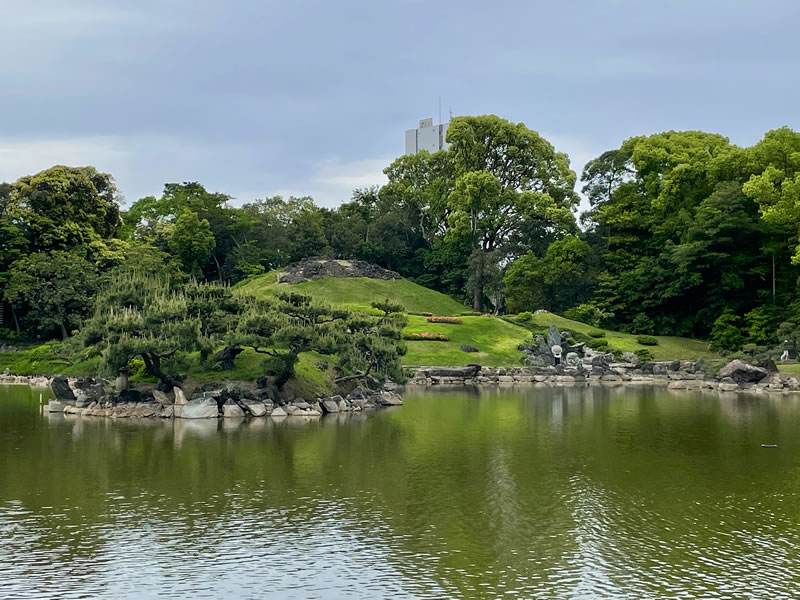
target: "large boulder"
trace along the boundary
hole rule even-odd
[[[118,396],[118,401],[121,403],[129,403],[134,404],[142,402],[142,395],[139,390],[131,389],[125,389],[120,392]]]
[[[320,403],[323,413],[336,413],[340,412],[339,403],[335,398],[326,398],[322,399]]]
[[[246,413],[254,417],[264,417],[267,412],[267,408],[264,402],[245,399],[241,401],[241,404]]]
[[[549,347],[558,346],[562,346],[562,337],[560,332],[555,325],[551,325],[547,331],[547,343]]]
[[[166,393],[159,390],[153,390],[153,396],[154,400],[163,406],[173,405],[173,400],[169,398],[169,397]]]
[[[232,399],[228,399],[222,406],[222,416],[225,418],[240,418],[245,416],[245,414],[241,407]]]
[[[190,401],[182,407],[181,417],[185,419],[218,418],[219,414],[218,404],[214,398],[200,398],[195,400]]]
[[[423,370],[427,377],[439,377],[462,378],[470,378],[474,377],[479,373],[481,368],[480,365],[467,365],[460,367],[434,367]]]
[[[740,359],[734,359],[720,369],[719,375],[720,379],[729,378],[738,384],[747,383],[756,383],[765,378],[769,374],[766,369],[752,365]]]
[[[627,364],[628,363],[634,365],[634,367],[639,366],[642,362],[639,356],[632,352],[623,353],[623,358]]]
[[[762,359],[756,362],[754,366],[765,369],[769,373],[778,373],[779,370],[774,360],[768,358]]]
[[[61,375],[57,375],[51,379],[50,385],[51,389],[54,394],[56,399],[62,401],[73,401],[76,399],[74,394],[68,383],[67,378]]]
[[[175,398],[174,403],[176,405],[186,405],[188,401],[184,392],[180,387],[173,387],[174,397]]]
[[[567,367],[572,368],[582,368],[582,360],[580,356],[575,352],[567,352],[564,363]]]

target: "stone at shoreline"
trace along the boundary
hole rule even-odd
[[[280,406],[276,406],[271,413],[270,417],[284,417],[288,416],[288,413]]]
[[[330,413],[336,413],[340,412],[339,405],[337,401],[331,398],[326,398],[321,400],[320,404],[323,412],[327,414]]]
[[[160,404],[160,405],[165,406],[172,405],[173,401],[167,396],[167,394],[159,390],[154,390],[153,393],[154,400]]]
[[[182,389],[176,386],[172,388],[173,390],[175,401],[174,399],[174,404],[179,405],[186,405],[188,401]]]
[[[668,375],[668,369],[666,365],[659,363],[653,364],[652,371],[653,375]]]
[[[119,403],[138,403],[142,401],[142,395],[140,391],[133,389],[126,389],[119,393],[118,398]]]
[[[756,383],[765,378],[768,374],[766,369],[754,366],[740,359],[735,359],[726,364],[719,372],[720,379],[730,378],[738,384],[747,383]]]
[[[68,383],[67,378],[61,375],[57,375],[50,381],[50,387],[57,400],[68,401],[72,401],[76,399],[74,394]]]
[[[245,414],[241,407],[237,403],[231,399],[228,399],[225,403],[222,408],[223,414],[221,415],[225,418],[239,418],[245,416]]]
[[[402,406],[403,402],[402,398],[396,393],[386,391],[388,392],[384,392],[378,396],[378,403],[382,406]]]
[[[54,413],[59,413],[64,412],[65,406],[66,406],[64,402],[57,400],[51,400],[48,402],[47,409],[48,411]]]
[[[216,400],[212,398],[202,398],[190,401],[182,407],[181,418],[187,419],[216,418],[219,416],[218,406]]]
[[[671,371],[678,371],[680,368],[681,364],[679,360],[675,360],[671,362],[670,362],[667,368]]]
[[[143,402],[134,406],[130,414],[131,417],[138,418],[148,418],[158,416],[160,417],[162,406],[156,402]]]
[[[460,367],[431,367],[424,369],[424,371],[428,377],[474,377],[480,372],[481,366],[479,365],[467,365]]]
[[[769,373],[779,373],[779,370],[774,360],[766,358],[768,359],[763,359],[756,362],[754,366],[765,369]]]
[[[267,412],[267,407],[265,403],[258,401],[245,399],[241,401],[242,408],[253,417],[262,417],[266,416]]]
[[[623,358],[626,362],[635,366],[639,366],[642,362],[638,355],[632,352],[623,353]]]

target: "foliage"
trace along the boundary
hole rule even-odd
[[[632,334],[642,334],[652,336],[655,332],[655,324],[652,319],[648,317],[645,313],[637,313],[634,318],[630,330]]]
[[[594,303],[588,302],[571,308],[564,312],[564,317],[571,320],[581,322],[596,327],[606,326],[614,317],[613,313],[604,310]]]
[[[652,352],[649,349],[646,348],[635,351],[636,356],[643,362],[652,362],[655,358]]]
[[[606,333],[606,332],[602,330],[598,330],[594,329],[596,330],[590,330],[588,333],[589,336],[593,338],[601,338],[605,337]]]
[[[66,340],[73,328],[77,327],[90,310],[98,279],[96,267],[76,252],[53,251],[48,253],[35,253],[16,260],[9,273],[9,279],[4,293],[5,299],[19,311],[24,312],[26,322],[30,323],[30,329],[46,336],[56,331]]]
[[[528,311],[524,311],[519,313],[514,317],[516,321],[523,323],[530,322],[533,318],[533,313]]]
[[[725,352],[733,352],[739,350],[744,344],[745,338],[742,332],[742,328],[741,319],[734,313],[730,310],[726,308],[714,322],[711,333],[711,348],[716,351]]]
[[[637,335],[636,338],[637,343],[641,345],[652,346],[658,345],[658,340],[656,337],[648,335]]]
[[[408,311],[407,314],[411,316],[420,316],[429,317],[433,316],[433,313],[429,312],[412,311]]]

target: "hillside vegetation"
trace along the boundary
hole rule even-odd
[[[517,366],[524,355],[517,349],[520,344],[531,338],[532,332],[554,325],[563,330],[570,330],[586,334],[597,328],[550,313],[535,314],[532,321],[526,324],[514,322],[513,317],[506,319],[489,316],[461,316],[462,325],[428,323],[425,317],[411,315],[404,334],[429,332],[448,336],[449,341],[406,341],[408,350],[403,362],[408,366],[429,365],[454,366],[475,363],[491,366]],[[438,316],[456,316],[467,311],[467,307],[445,295],[418,285],[406,279],[382,280],[363,278],[328,278],[290,285],[277,283],[277,270],[248,281],[237,287],[237,291],[263,297],[276,294],[280,291],[301,291],[320,301],[351,308],[370,310],[370,302],[388,298],[403,305],[406,311],[432,313]],[[648,348],[658,360],[712,358],[716,355],[708,350],[708,342],[680,337],[656,336],[657,346],[644,346],[637,343],[635,335],[603,329],[610,349],[625,352]],[[477,347],[479,352],[471,353],[461,350],[462,344]]]

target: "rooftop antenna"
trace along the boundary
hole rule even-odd
[[[450,105],[449,110],[449,120],[452,121],[453,115],[452,111],[452,107]]]

